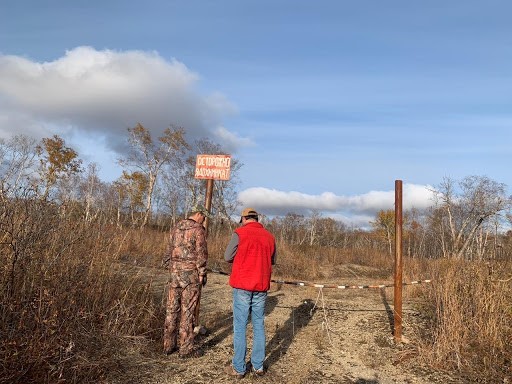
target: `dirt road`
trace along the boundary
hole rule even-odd
[[[366,383],[370,384],[407,383],[421,384],[459,382],[441,374],[420,369],[410,364],[410,359],[414,354],[414,344],[395,343],[392,334],[392,289],[326,289],[272,284],[267,301],[266,319],[267,345],[265,366],[269,368],[266,376],[259,378],[249,375],[237,382],[286,383]],[[120,363],[123,368],[108,379],[108,383],[141,384],[171,383],[175,384],[228,383],[236,381],[224,374],[223,367],[230,362],[232,354],[232,330],[231,291],[225,275],[210,273],[207,286],[203,289],[200,320],[209,333],[198,337],[206,352],[203,357],[192,359],[181,359],[175,354],[165,357],[161,352],[161,346],[153,341],[138,339],[133,343],[146,344],[143,348],[133,348],[133,353],[126,357]],[[415,327],[421,326],[421,315],[404,299],[403,308],[403,333],[405,340]],[[163,294],[165,288],[166,272],[157,277],[156,289]],[[355,281],[352,277],[353,284],[364,284],[364,281]]]

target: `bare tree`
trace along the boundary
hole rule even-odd
[[[272,221],[272,225],[275,229],[275,232],[279,235],[280,240],[285,241],[293,245],[297,245],[302,244],[305,239],[307,235],[307,221],[305,217],[301,215],[294,213],[287,213],[284,217],[278,218],[274,218]]]
[[[174,226],[177,222],[178,218],[186,211],[190,204],[190,200],[189,184],[191,176],[185,161],[181,162],[177,164],[175,163],[167,165],[162,169],[162,174],[158,184],[158,188],[157,191],[160,202],[161,213],[170,216],[170,226]]]
[[[140,123],[132,128],[128,128],[129,136],[130,151],[127,156],[118,160],[120,165],[130,169],[135,168],[145,175],[148,183],[144,216],[140,227],[146,226],[151,216],[153,194],[159,173],[164,165],[179,160],[181,155],[183,154],[190,148],[185,139],[185,131],[181,128],[170,127],[165,129],[162,136],[158,138],[158,143],[154,142],[148,130]]]
[[[96,218],[99,213],[98,204],[100,188],[102,184],[98,174],[98,166],[95,162],[87,166],[85,177],[80,185],[81,193],[83,197],[84,203],[84,217],[85,221],[91,221]],[[92,211],[95,210],[95,213]]]
[[[438,189],[434,189],[437,219],[434,221],[437,227],[439,236],[443,239],[443,246],[445,254],[450,257],[463,258],[471,245],[475,240],[476,232],[487,223],[492,223],[492,219],[500,216],[510,208],[512,199],[505,194],[505,185],[492,180],[484,176],[468,176],[457,184],[451,178],[445,178]]]
[[[374,228],[379,235],[385,238],[388,248],[388,252],[389,256],[393,256],[393,245],[395,229],[395,215],[393,210],[380,210],[376,216],[376,220],[370,223]]]
[[[24,190],[30,187],[32,175],[35,173],[36,157],[36,144],[35,140],[23,135],[17,135],[8,140],[0,139],[0,195],[10,194],[12,196],[16,196],[20,193],[25,193]]]
[[[306,221],[306,223],[308,226],[307,231],[304,238],[301,242],[301,244],[305,241],[308,236],[309,238],[309,245],[311,246],[315,244],[317,240],[318,230],[318,226],[319,222],[321,219],[321,215],[319,211],[317,210],[313,210],[310,216]]]
[[[404,212],[403,227],[404,225],[404,239],[406,243],[407,256],[414,257],[425,256],[426,237],[427,233],[425,229],[426,223],[426,212],[414,208]]]
[[[141,219],[139,212],[144,211],[144,196],[147,196],[148,192],[147,188],[149,184],[148,182],[147,175],[141,172],[135,172],[129,173],[124,170],[122,176],[118,179],[118,184],[120,200],[120,207],[118,213],[123,210],[122,205],[125,201],[128,207],[132,225],[135,226],[141,223],[143,224],[146,217],[144,212]]]

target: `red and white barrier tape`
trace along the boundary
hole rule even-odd
[[[279,280],[271,279],[271,282],[279,284],[284,284],[300,286],[305,286],[319,288],[325,288],[348,289],[365,289],[376,288],[378,289],[390,287],[394,287],[394,284],[365,285],[348,285],[326,284],[322,284],[306,282],[298,281],[291,281]],[[403,282],[402,285],[415,285],[425,283],[429,283],[433,281],[429,279],[427,280],[419,280],[408,282]],[[229,274],[223,271],[211,269],[208,269],[208,271],[215,273],[224,275],[229,276]]]

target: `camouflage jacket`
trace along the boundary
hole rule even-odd
[[[199,276],[206,276],[206,267],[208,256],[205,227],[191,219],[184,219],[177,224],[171,231],[169,245],[166,255],[165,260],[169,262],[169,268],[172,275],[177,275],[185,271],[197,271]]]

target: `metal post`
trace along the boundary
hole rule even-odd
[[[402,180],[395,180],[395,258],[394,281],[394,337],[396,342],[401,342],[402,336],[402,281],[403,277],[402,270],[403,269],[402,262]]]

